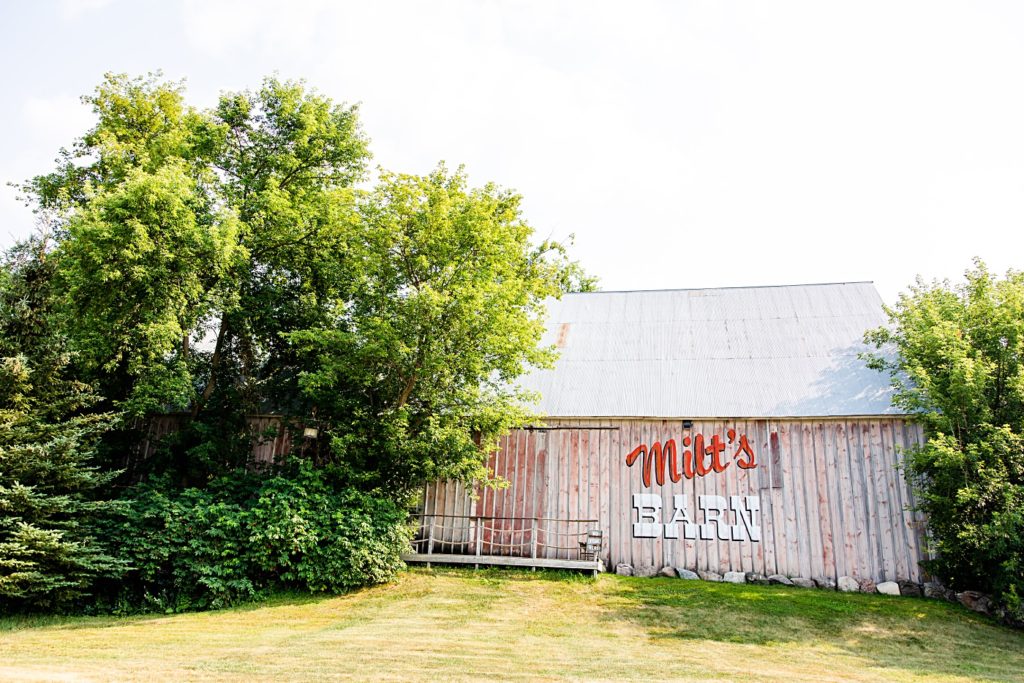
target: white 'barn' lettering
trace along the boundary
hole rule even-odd
[[[758,496],[730,496],[727,502],[725,497],[714,495],[698,495],[698,508],[703,512],[703,524],[695,524],[690,514],[688,494],[677,494],[673,496],[670,516],[661,496],[648,493],[633,493],[632,506],[636,513],[636,520],[632,526],[633,537],[638,538],[696,539],[707,540],[740,541],[746,540],[757,542],[761,540],[760,513],[760,501]]]

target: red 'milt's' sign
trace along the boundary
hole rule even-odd
[[[757,466],[755,454],[746,435],[738,435],[733,428],[726,431],[726,443],[719,434],[713,435],[707,444],[702,434],[683,436],[682,471],[675,440],[670,438],[663,444],[655,442],[649,447],[642,443],[626,455],[625,464],[630,467],[642,457],[642,475],[644,486],[650,487],[652,483],[652,469],[658,485],[663,485],[666,480],[666,467],[671,482],[677,483],[684,478],[692,479],[696,476],[703,477],[712,472],[717,473],[723,472],[733,462],[742,469],[751,469]],[[723,459],[727,448],[735,444],[736,448],[730,459]]]

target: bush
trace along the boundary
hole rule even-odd
[[[259,498],[250,512],[250,541],[256,562],[263,572],[293,585],[316,592],[340,592],[366,585],[387,582],[403,567],[399,554],[408,546],[410,538],[404,510],[390,501],[363,493],[351,488],[334,489],[326,482],[328,478],[304,464],[297,477],[291,478],[280,476],[267,480],[259,491]]]
[[[917,493],[918,506],[928,515],[930,535],[939,556],[925,567],[957,590],[979,590],[992,593],[1008,621],[1024,622],[1024,381],[1024,274],[1012,271],[1003,279],[994,278],[979,261],[960,286],[918,283],[889,311],[891,326],[870,332],[868,338],[881,349],[893,349],[896,356],[877,355],[870,360],[874,368],[890,370],[895,390],[894,401],[923,424],[928,441],[906,454],[906,464]]]
[[[205,488],[174,490],[167,478],[154,478],[130,491],[129,514],[109,524],[131,568],[117,598],[122,607],[178,611],[222,607],[255,598],[267,589],[291,589],[335,593],[391,580],[403,566],[400,555],[410,540],[405,510],[394,502],[332,482],[330,472],[303,463],[289,472],[261,478],[242,472],[212,481]]]

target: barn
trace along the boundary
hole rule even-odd
[[[544,423],[509,433],[487,464],[500,488],[441,481],[425,485],[413,561],[579,567],[631,565],[638,573],[652,573],[666,566],[709,574],[737,572],[807,578],[827,584],[845,576],[867,581],[922,580],[919,562],[928,554],[923,519],[913,509],[913,494],[899,468],[903,450],[922,441],[922,429],[892,407],[888,378],[864,365],[864,331],[886,323],[881,299],[870,281],[786,286],[577,293],[549,303],[545,343],[556,345],[561,355],[553,369],[533,372],[521,383],[539,394]]]

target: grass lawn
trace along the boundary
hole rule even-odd
[[[183,680],[412,679],[763,680],[849,681],[908,680],[1024,680],[1024,634],[1000,627],[955,605],[922,599],[896,598],[777,587],[741,586],[669,579],[641,579],[604,575],[595,580],[574,575],[487,570],[413,569],[395,583],[340,597],[281,596],[251,607],[205,613],[124,618],[0,619],[0,680]]]

